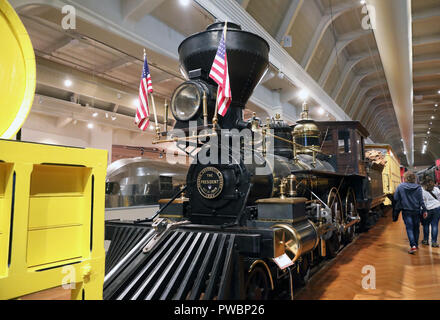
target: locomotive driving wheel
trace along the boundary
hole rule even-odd
[[[342,231],[343,217],[343,210],[342,203],[339,192],[334,186],[328,193],[327,202],[328,207],[331,209],[332,215],[332,223],[336,226],[336,230],[333,233],[330,239],[326,241],[327,252],[327,256],[331,258],[335,257],[340,248],[342,241],[342,234],[341,229]]]
[[[350,223],[353,219],[358,217],[357,207],[355,194],[352,188],[349,188],[346,195],[344,207],[345,207],[345,223]],[[352,241],[355,235],[356,224],[352,225],[352,226],[348,227],[345,233],[344,238],[344,242],[349,243]]]
[[[271,285],[267,270],[261,265],[258,265],[252,269],[248,275],[245,288],[246,300],[268,300],[271,289]]]

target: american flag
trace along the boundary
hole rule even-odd
[[[224,117],[230,105],[232,100],[230,84],[229,78],[228,65],[225,40],[227,24],[225,26],[219,46],[209,75],[218,85],[218,94],[217,98],[218,108],[218,113]]]
[[[146,55],[144,53],[144,62],[141,81],[140,80],[139,93],[139,104],[137,109],[135,122],[142,131],[144,131],[148,128],[149,124],[149,116],[150,114],[148,102],[148,93],[153,93],[152,81],[149,69]]]

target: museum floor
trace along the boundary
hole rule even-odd
[[[385,300],[404,299],[429,300],[440,299],[440,248],[433,248],[421,245],[418,254],[410,255],[406,252],[409,248],[404,223],[400,217],[399,222],[393,223],[391,217],[391,212],[388,212],[386,217],[379,220],[376,226],[367,233],[362,234],[355,242],[340,253],[337,258],[332,261],[312,277],[307,287],[297,293],[296,299],[337,300]],[[363,268],[368,265],[375,267],[376,277],[375,289],[362,289],[363,278],[371,276],[371,267],[366,273],[362,273]],[[363,280],[367,284],[372,285],[371,281]]]

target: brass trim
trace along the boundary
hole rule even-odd
[[[290,223],[292,224],[306,220],[308,219],[305,217],[298,217],[300,218],[290,219],[266,219],[262,218],[257,219],[257,221],[264,222],[282,223]]]
[[[317,236],[316,239],[315,244],[312,250],[311,251],[315,250],[319,244],[320,239],[319,235],[319,231],[318,228],[314,222],[310,220],[308,220],[309,222],[315,230]]]
[[[265,261],[259,259],[259,260],[254,261],[251,265],[248,271],[248,273],[252,272],[256,265],[261,264],[265,267],[267,272],[269,276],[270,281],[272,290],[274,290],[274,285],[272,275],[268,266]]]
[[[321,257],[325,257],[326,255],[326,241],[323,239],[321,239],[320,242],[321,246],[321,250],[320,251]]]
[[[269,198],[265,199],[260,199],[255,202],[258,204],[291,204],[306,203],[308,199],[306,198]]]
[[[289,251],[293,254],[294,254],[294,258],[292,260],[293,264],[295,262],[301,257],[302,253],[301,241],[302,237],[301,236],[294,227],[289,225],[283,224],[279,224],[272,226],[273,229],[277,228],[282,229],[290,233],[292,237],[287,241],[283,241],[284,249],[284,251],[288,250]],[[296,253],[295,250],[291,247],[295,246],[296,244]],[[291,241],[294,241],[293,245],[292,245]],[[274,246],[278,245],[274,242]],[[274,241],[276,240],[276,237],[274,237]]]
[[[176,204],[182,204],[190,201],[189,200],[188,198],[179,198],[177,199],[176,199],[171,203]],[[164,204],[168,203],[171,199],[161,199],[157,202],[160,204]]]
[[[221,171],[215,167],[209,166],[211,167],[206,167],[199,172],[197,176],[197,189],[199,193],[203,198],[212,200],[216,198],[222,193],[224,185],[224,179],[223,175]],[[209,172],[215,175],[218,180],[218,190],[214,193],[208,193],[203,189],[202,182],[205,180],[202,180],[202,176],[206,173],[207,173]],[[211,184],[210,181],[209,184]]]
[[[183,215],[175,215],[161,214],[160,217],[163,218],[169,218],[174,219],[183,218]]]

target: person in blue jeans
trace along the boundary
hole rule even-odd
[[[426,177],[423,183],[423,196],[424,200],[427,210],[427,214],[422,221],[423,227],[424,239],[421,243],[425,245],[429,245],[429,230],[431,226],[431,243],[432,247],[436,248],[440,247],[437,242],[438,232],[438,227],[440,216],[440,192],[438,188],[435,188],[435,183],[431,177]]]
[[[402,215],[406,228],[408,239],[410,243],[410,249],[407,253],[414,254],[417,252],[418,248],[420,228],[420,223],[422,215],[427,216],[427,210],[423,198],[423,194],[422,187],[416,183],[416,177],[414,173],[408,170],[404,175],[404,183],[400,184],[396,190],[394,196],[393,221],[397,221],[400,211]]]

